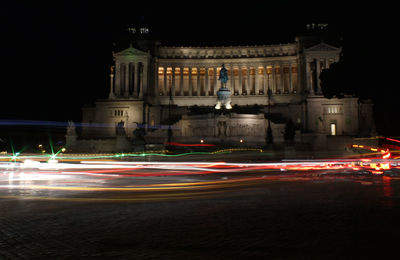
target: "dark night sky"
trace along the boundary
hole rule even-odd
[[[370,89],[379,82],[367,65],[370,59],[377,58],[376,48],[381,36],[376,28],[377,21],[368,14],[376,11],[373,6],[349,7],[347,2],[319,1],[259,1],[263,3],[245,1],[240,3],[229,1],[194,1],[159,3],[148,1],[144,4],[139,4],[135,1],[108,1],[104,3],[97,1],[29,1],[23,2],[9,1],[0,5],[0,30],[2,34],[0,46],[1,72],[1,91],[0,118],[62,121],[71,120],[80,121],[82,105],[107,96],[109,80],[108,75],[108,68],[112,63],[113,43],[125,35],[128,25],[135,25],[143,21],[150,27],[151,33],[165,45],[248,45],[293,42],[296,35],[305,29],[306,23],[328,23],[332,32],[342,35],[345,53],[352,75],[365,74],[369,75],[369,80],[359,80],[352,76],[350,80],[359,84],[365,84],[365,89]],[[380,101],[387,96],[393,98],[392,89],[383,87],[384,95],[379,95]],[[116,46],[122,48],[128,46]]]

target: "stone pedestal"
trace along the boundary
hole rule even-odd
[[[122,135],[116,137],[116,151],[119,152],[125,152],[130,150],[131,148],[131,144],[127,137]]]
[[[225,106],[226,109],[230,109],[232,108],[231,103],[231,97],[230,99],[231,92],[230,90],[224,87],[222,87],[218,90],[217,95],[217,103],[215,107],[215,109],[219,109],[222,107],[220,106]]]

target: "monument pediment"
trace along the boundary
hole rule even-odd
[[[309,48],[305,49],[306,52],[320,52],[333,51],[340,52],[341,50],[341,49],[328,44],[322,42]]]
[[[131,46],[130,47],[115,54],[115,56],[148,56],[148,53],[135,48]]]

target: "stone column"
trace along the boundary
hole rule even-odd
[[[114,94],[114,89],[113,91],[114,85],[114,68],[116,67],[112,66],[110,68],[110,88],[109,99],[111,99],[115,97]]]
[[[115,79],[115,86],[114,95],[117,96],[119,95],[120,86],[121,82],[120,83],[121,70],[121,66],[119,62],[118,61],[115,65],[116,72]]]
[[[317,90],[317,94],[321,94],[321,89],[319,76],[321,71],[320,62],[320,60],[318,59],[316,59],[316,76]]]
[[[285,80],[284,75],[285,77],[284,70],[284,66],[281,62],[280,67],[280,91],[282,95],[285,91],[284,86],[285,88]]]
[[[119,80],[119,85],[118,89],[117,96],[121,97],[122,93],[123,95],[125,80],[125,64],[121,63],[120,66],[119,73],[120,71]]]
[[[127,87],[125,92],[125,96],[130,96],[132,88],[133,88],[133,71],[134,69],[133,64],[134,63],[130,62],[127,69],[128,73]]]
[[[143,63],[143,69],[142,74],[143,72],[142,88],[140,90],[139,96],[142,97],[147,93],[148,77],[148,63]]]
[[[289,93],[291,94],[293,93],[293,89],[292,74],[292,63],[289,63],[289,72],[288,70],[289,74]]]
[[[174,97],[175,95],[175,67],[172,67],[172,72],[171,70],[172,76],[172,82],[171,86],[172,84],[171,89],[171,96]]]
[[[197,90],[196,95],[199,96],[200,96],[201,85],[200,76],[200,67],[197,67],[197,84],[196,88]]]
[[[314,90],[313,88],[311,79],[312,75],[310,67],[310,63],[311,63],[309,59],[306,59],[306,82],[307,86],[306,87],[309,91],[310,95],[314,95]]]
[[[154,94],[158,96],[159,94],[159,80],[158,67],[158,63],[156,58],[155,60],[153,70],[154,76],[156,77],[154,82],[155,86],[154,90],[155,92]]]
[[[124,85],[124,86],[123,90],[121,94],[122,94],[122,96],[126,97],[128,92],[129,92],[128,87],[129,89],[129,63],[125,64]]]
[[[277,71],[275,71],[276,69],[275,65],[272,65],[272,80],[271,84],[272,83],[270,87],[271,87],[271,89],[272,93],[276,93],[277,89],[276,78],[275,72]]]
[[[144,74],[145,68],[144,70],[144,65],[145,64],[141,63],[139,69],[139,97],[143,97],[144,81]]]
[[[192,76],[192,67],[189,67],[189,76],[188,74],[189,78],[189,96],[192,96],[193,95],[193,91]]]
[[[263,94],[266,95],[267,93],[267,84],[270,84],[268,83],[267,82],[268,78],[267,77],[267,67],[264,63],[263,68]]]
[[[209,96],[209,68],[207,67],[205,67],[205,92],[206,90],[205,96]]]
[[[246,90],[248,96],[250,93],[250,68],[251,67],[247,66],[247,73],[246,78],[247,76],[246,83]]]
[[[234,77],[234,72],[233,65],[231,65],[230,70],[230,80],[229,78],[230,82],[230,87],[231,93],[234,93],[234,79],[233,81]]]
[[[242,77],[243,79],[242,68],[240,65],[238,70],[239,78],[239,84],[238,95],[241,95],[243,92],[243,86],[242,86],[243,84]]]
[[[165,66],[162,68],[164,69],[163,80],[163,94],[167,96],[168,96],[168,92],[167,77],[167,67]]]
[[[214,81],[213,86],[214,84],[213,91],[213,96],[215,96],[217,91],[218,91],[217,75],[217,68],[215,67],[213,68],[214,72]]]
[[[255,68],[255,85],[254,92],[255,90],[255,95],[258,95],[259,93],[259,82],[258,71],[258,67],[260,66],[256,65]]]
[[[134,65],[134,71],[133,82],[134,80],[133,85],[133,90],[134,96],[138,96],[138,88],[139,72],[139,64],[137,61]],[[157,75],[158,77],[158,73],[157,71]]]
[[[183,92],[184,86],[184,80],[182,79],[184,79],[183,75],[184,77],[183,71],[184,73],[184,69],[182,66],[180,69],[180,96],[183,96],[184,94],[184,90]]]

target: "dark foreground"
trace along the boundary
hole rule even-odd
[[[51,191],[45,199],[38,199],[4,196],[0,200],[0,259],[70,259],[91,258],[114,259],[363,259],[372,257],[381,259],[398,251],[400,235],[400,182],[396,177],[351,175],[346,177],[329,175],[270,181],[253,182],[235,187],[212,189],[206,187],[181,193],[173,199],[175,191],[171,191],[167,196],[161,191],[118,195],[114,192],[86,193],[82,196],[90,198],[97,197],[104,198],[99,200],[57,200],[59,191]],[[142,196],[140,200],[105,200],[109,198]],[[3,190],[2,195],[14,195],[14,190]]]

